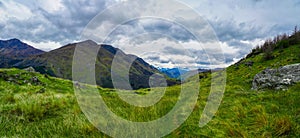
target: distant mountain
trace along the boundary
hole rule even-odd
[[[150,76],[156,73],[160,73],[159,70],[152,66],[147,63],[142,59],[133,55],[129,55],[120,50],[109,45],[100,45],[90,40],[88,40],[83,42],[70,44],[67,45],[55,50],[38,55],[32,56],[21,61],[13,65],[14,67],[21,68],[33,67],[37,71],[44,74],[48,74],[52,76],[68,79],[72,79],[72,64],[74,52],[76,45],[81,45],[88,46],[99,47],[100,49],[97,56],[96,63],[95,68],[96,66],[96,81],[99,86],[110,88],[114,88],[113,87],[111,76],[111,67],[115,54],[119,51],[122,61],[120,64],[130,64],[130,59],[136,59],[131,65],[129,74],[130,84],[133,89],[148,88],[150,84],[148,84]],[[168,85],[172,85],[177,84],[177,81],[170,79],[167,80]]]
[[[214,69],[213,70],[209,69],[196,69],[194,70],[190,70],[186,72],[180,76],[182,80],[186,80],[189,79],[189,78],[194,76],[200,73],[204,73],[213,71]],[[200,75],[199,78],[201,79]]]
[[[23,59],[30,56],[42,54],[44,53],[44,51],[37,49],[25,43],[24,43],[17,39],[11,39],[9,40],[0,40],[0,67],[2,68],[6,67],[5,68],[11,67],[14,63],[15,64],[19,62]]]
[[[175,68],[159,68],[160,71],[165,74],[171,78],[180,79],[179,77],[184,74],[188,72],[190,70],[185,69]]]
[[[24,43],[17,39],[12,39],[8,40],[3,40],[5,41],[0,40],[0,55],[3,56],[13,58],[22,58],[34,55],[36,55],[44,53],[44,51],[37,49],[25,43]]]
[[[160,71],[171,78],[177,79],[180,80],[186,80],[191,77],[196,75],[196,74],[209,72],[213,72],[221,70],[223,70],[222,68],[210,69],[200,69],[192,70],[177,68],[159,68]],[[199,77],[201,78],[200,75]]]

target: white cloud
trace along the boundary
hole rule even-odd
[[[44,51],[49,51],[53,49],[55,49],[61,47],[61,44],[56,42],[34,42],[27,40],[21,40],[26,43],[27,43],[27,44],[32,46],[38,49],[40,49]]]
[[[268,39],[266,38],[264,39],[256,39],[251,41],[247,40],[242,40],[239,42],[246,44],[253,46],[251,47],[254,48],[259,45],[262,45],[265,41],[265,39]]]
[[[226,64],[226,60],[224,56],[229,54],[234,55],[238,53],[238,49],[229,46],[225,43],[221,43],[217,42],[213,43],[201,43],[194,41],[182,42],[175,40],[169,39],[165,37],[162,37],[159,39],[144,41],[144,43],[133,43],[136,41],[133,39],[143,40],[143,37],[150,38],[146,36],[142,36],[130,38],[131,37],[124,37],[120,38],[116,41],[114,41],[113,45],[119,48],[129,54],[133,54],[138,56],[142,58],[147,62],[155,66],[160,67],[168,68],[173,67],[190,68],[203,67],[202,63],[208,64],[212,64],[211,66],[223,67],[222,63]],[[219,66],[214,64],[221,64]],[[208,67],[210,66],[206,65]]]
[[[65,6],[62,4],[62,0],[37,0],[38,5],[40,5],[40,7],[50,13],[55,13],[55,12],[64,10]]]
[[[23,5],[18,3],[11,0],[6,0],[8,1],[0,1],[2,4],[0,8],[0,22],[6,22],[11,19],[24,20],[22,21],[26,20],[32,16],[33,14],[28,7],[27,7]]]

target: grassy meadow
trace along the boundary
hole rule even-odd
[[[252,80],[256,74],[267,68],[274,68],[289,64],[300,63],[300,45],[292,45],[285,49],[277,49],[273,51],[273,58],[269,60],[264,60],[264,52],[247,58],[238,63],[227,68],[227,79],[226,90],[220,107],[213,119],[205,127],[199,128],[199,121],[210,91],[210,86],[211,74],[207,73],[201,74],[200,86],[200,90],[197,103],[191,115],[180,127],[165,137],[300,137],[300,83],[293,85],[287,91],[266,89],[257,91],[251,90]],[[82,112],[77,102],[73,89],[73,85],[72,81],[55,78],[37,73],[16,69],[0,69],[0,137],[106,137],[110,137],[102,133],[89,122]],[[177,101],[180,93],[180,86],[173,86],[168,88],[163,98],[155,105],[147,108],[133,107],[120,99],[113,89],[98,88],[101,95],[106,103],[114,113],[128,120],[140,122],[153,120],[161,117],[170,111]],[[139,89],[136,93],[142,95],[146,95],[150,89]],[[254,65],[250,67],[243,64],[250,61],[254,61]],[[33,77],[37,77],[39,81],[35,81],[31,82]]]

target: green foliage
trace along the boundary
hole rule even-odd
[[[270,60],[274,58],[274,57],[273,53],[275,49],[285,49],[289,47],[290,46],[300,44],[300,30],[297,29],[297,26],[296,26],[293,34],[290,36],[286,34],[278,35],[272,39],[267,39],[263,45],[260,45],[253,49],[252,52],[246,57],[249,58],[255,56],[261,53],[265,54],[264,55],[264,60]]]
[[[290,44],[289,40],[284,40],[280,41],[277,45],[277,47],[282,48],[280,49],[287,48]]]

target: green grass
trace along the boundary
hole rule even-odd
[[[227,69],[227,80],[226,91],[220,107],[213,119],[207,125],[202,128],[199,127],[199,120],[206,103],[210,88],[210,81],[211,75],[205,75],[206,77],[200,81],[201,86],[197,104],[188,119],[178,128],[165,137],[300,137],[300,83],[290,87],[287,91],[272,90],[266,89],[258,91],[251,90],[251,85],[253,77],[258,73],[267,67],[274,68],[289,64],[300,63],[300,45],[295,45],[282,50],[274,50],[275,59],[265,61],[262,54],[245,59],[237,66],[233,65]],[[49,77],[36,73],[31,73],[16,69],[1,69],[0,72],[10,76],[21,74],[21,80],[28,80],[36,75],[42,83],[36,85],[25,83],[8,82],[0,78],[0,137],[109,137],[95,128],[87,119],[81,111],[76,99],[71,81]],[[155,105],[147,108],[135,107],[121,100],[113,89],[109,89],[99,88],[99,92],[103,97],[106,103],[114,113],[128,120],[140,122],[153,120],[161,117],[170,111],[177,101],[180,90],[180,86],[173,86],[168,88],[163,98]],[[135,92],[140,95],[146,95],[150,89],[142,89]],[[243,64],[248,61],[253,61],[254,65],[250,68]]]

